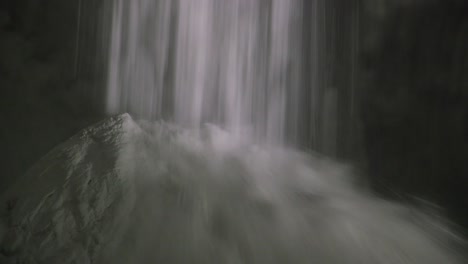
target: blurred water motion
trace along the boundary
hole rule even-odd
[[[291,144],[296,147],[308,146],[315,150],[335,156],[339,145],[344,143],[345,133],[351,134],[355,115],[356,95],[354,84],[356,43],[352,42],[358,37],[359,14],[345,8],[334,9],[324,1],[295,0],[291,1],[277,0],[266,1],[256,0],[200,0],[196,1],[180,0],[175,1],[153,0],[129,1],[115,0],[113,4],[108,71],[106,111],[111,114],[129,112],[139,118],[154,120],[165,119],[187,128],[199,128],[205,123],[213,123],[226,129],[234,138],[229,139],[233,145],[239,139],[250,139],[254,142],[282,145]],[[424,251],[433,251],[427,242],[431,240],[430,234],[412,247],[405,247],[409,254],[393,252],[387,245],[380,246],[367,244],[361,246],[371,252],[377,250],[375,263],[419,263],[436,260],[429,255],[422,257],[410,257]],[[405,240],[419,240],[419,225],[427,226],[421,222],[412,227],[393,216],[399,214],[382,207],[382,212],[363,216],[363,220],[370,220],[397,230],[403,229],[409,232],[372,234],[377,241],[384,237],[392,241]],[[340,71],[348,70],[350,78],[334,82],[343,87],[335,87],[328,79],[331,50],[342,52],[338,56],[349,57]],[[346,35],[348,42],[344,44],[333,29],[345,25],[345,20],[354,23]],[[363,232],[349,227],[350,236],[361,244]],[[366,200],[360,200],[351,206],[366,215]],[[345,239],[346,233],[334,234],[331,226],[328,235],[337,235],[338,240]],[[329,215],[320,220],[334,222],[339,216]],[[341,252],[347,251],[333,243],[327,246]],[[438,232],[441,227],[430,226],[427,233]],[[353,248],[351,240],[345,240],[345,247]],[[295,168],[285,157],[280,161]],[[452,261],[448,255],[440,258],[448,262]],[[333,78],[338,79],[345,75],[335,74]],[[262,185],[269,185],[268,178]],[[330,21],[340,25],[328,25]],[[356,253],[356,259],[363,257]],[[348,44],[348,52],[343,52]]]
[[[333,109],[324,110],[326,98],[334,100],[329,94],[333,93],[333,87],[324,87],[323,77],[319,76],[319,65],[325,49],[319,49],[324,43],[319,40],[324,33],[320,21],[323,17],[324,5],[320,1],[208,0],[193,1],[179,0],[175,1],[155,0],[128,1],[117,0],[113,4],[113,16],[107,94],[107,112],[112,113],[128,112],[145,119],[162,119],[171,120],[183,126],[194,127],[206,122],[221,125],[236,135],[243,137],[250,137],[269,143],[292,143],[298,146],[302,131],[309,130],[310,141],[320,141],[317,131],[323,129],[319,119],[326,119],[328,124],[334,124],[336,118]],[[325,130],[323,134],[334,133]],[[309,13],[304,12],[305,4]],[[328,108],[334,104],[329,102]]]
[[[466,263],[459,254],[464,242],[439,213],[447,213],[451,220],[467,226],[468,213],[466,157],[468,153],[467,99],[468,33],[467,7],[462,0],[87,0],[70,1],[52,0],[45,5],[33,0],[7,0],[0,4],[0,67],[4,128],[0,134],[3,147],[1,189],[9,189],[1,196],[0,221],[0,263],[249,263]],[[414,202],[411,206],[381,199],[359,184],[346,166],[311,154],[315,151],[333,158],[363,162],[366,173],[365,182],[380,196]],[[90,127],[49,154],[10,189],[5,179],[15,179],[34,161],[55,145],[104,116],[125,112],[145,121],[136,122],[128,115],[121,115]]]

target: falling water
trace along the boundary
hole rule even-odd
[[[108,67],[107,112],[112,113],[128,112],[142,120],[136,123],[129,115],[122,115],[83,132],[73,150],[66,149],[67,161],[55,163],[71,170],[67,175],[75,175],[77,186],[69,187],[80,192],[62,190],[64,198],[79,192],[84,204],[90,201],[90,219],[113,219],[109,222],[96,221],[110,228],[88,227],[88,237],[104,237],[97,245],[101,263],[369,263],[389,264],[410,263],[465,263],[452,246],[463,243],[438,217],[377,198],[357,186],[349,170],[344,166],[310,154],[281,146],[293,142],[297,146],[301,136],[332,151],[343,140],[343,123],[352,123],[354,100],[354,85],[344,89],[344,73],[334,77],[339,82],[329,83],[323,80],[324,72],[336,70],[330,65],[335,57],[344,57],[343,47],[348,44],[355,50],[355,45],[339,41],[338,33],[328,31],[340,26],[326,24],[321,11],[329,0],[111,0],[112,16]],[[347,19],[328,10],[324,13],[342,26]],[[239,137],[274,144],[238,144]],[[322,54],[340,49],[338,53],[325,59]],[[176,122],[176,128],[166,122],[150,122],[161,119]],[[47,235],[45,241],[52,243],[60,240]],[[342,73],[356,61],[352,56]],[[50,217],[50,209],[43,209],[43,215]],[[86,253],[94,259],[92,246]],[[31,242],[31,249],[42,244]],[[27,230],[25,236],[39,232]],[[205,122],[217,125],[201,127]],[[109,212],[93,208],[103,206]],[[40,223],[31,225],[42,229]]]
[[[194,1],[144,0],[136,1],[114,0],[109,64],[107,109],[109,113],[129,112],[138,117],[148,119],[169,119],[183,126],[192,127],[208,122],[221,125],[236,135],[250,136],[270,142],[282,143],[288,133],[292,138],[297,132],[300,111],[302,56],[301,51],[302,1],[296,0],[292,1],[276,0],[269,1],[253,0],[200,0]]]

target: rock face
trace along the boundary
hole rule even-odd
[[[90,263],[97,255],[102,247],[108,240],[116,215],[117,210],[124,197],[124,179],[120,178],[116,166],[120,148],[128,135],[128,125],[132,123],[131,119],[127,114],[109,120],[85,130],[58,147],[47,155],[10,189],[2,197],[3,220],[9,229],[3,233],[2,254],[7,257],[16,258],[24,263]]]
[[[232,138],[229,134],[209,125],[200,131],[183,131],[161,123],[136,123],[127,115],[121,115],[88,128],[55,149],[45,157],[0,198],[1,211],[0,234],[0,262],[5,263],[212,263],[313,263],[464,263],[451,246],[458,242],[456,236],[448,232],[441,222],[423,213],[374,198],[354,186],[345,167],[327,160],[288,150],[253,146]]]

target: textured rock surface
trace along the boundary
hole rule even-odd
[[[119,150],[128,134],[127,125],[132,122],[128,115],[124,115],[106,121],[83,131],[52,151],[45,157],[11,188],[2,197],[2,219],[6,228],[3,233],[2,254],[13,259],[17,259],[21,263],[90,263],[97,255],[102,247],[106,243],[116,218],[117,207],[122,204],[122,200],[125,196],[123,179],[119,177],[116,166]]]

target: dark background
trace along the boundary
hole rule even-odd
[[[323,37],[332,45],[327,45],[324,67],[327,83],[339,89],[340,111],[337,157],[355,162],[366,174],[372,187],[383,196],[407,200],[410,195],[422,197],[441,205],[449,216],[462,225],[468,227],[468,5],[466,1],[435,0],[431,1],[366,0],[358,1],[335,0],[331,1],[320,0],[325,11],[324,21],[332,22]],[[103,93],[105,24],[102,20],[107,0],[0,0],[0,115],[2,119],[0,130],[0,192],[6,188],[44,154],[79,130],[103,118]],[[305,20],[312,5],[304,4]]]
[[[388,11],[384,14],[371,14],[363,21],[367,26],[360,55],[362,98],[360,109],[364,132],[366,154],[371,182],[375,189],[388,196],[401,197],[401,193],[410,193],[433,201],[447,208],[448,214],[460,223],[467,226],[468,216],[468,57],[468,1],[415,1],[413,5],[388,5]]]

